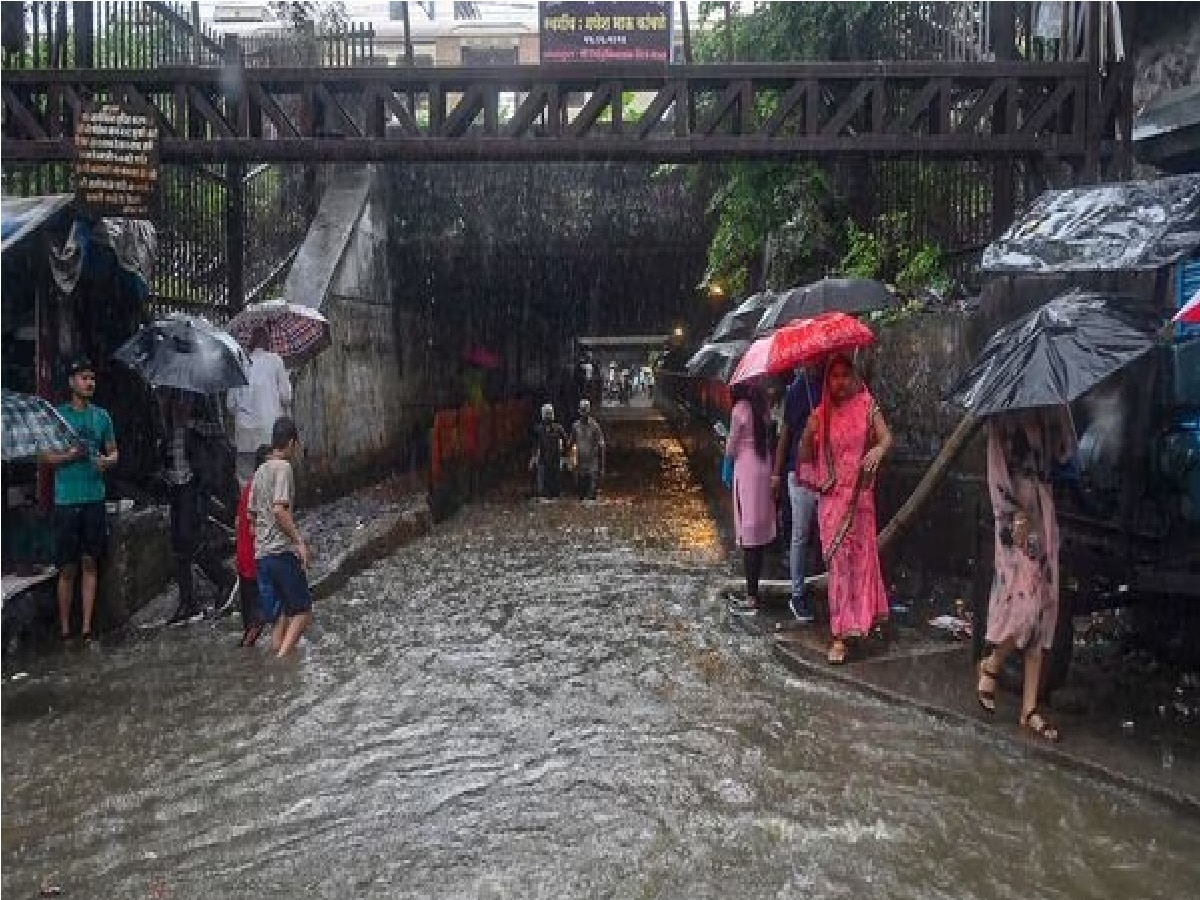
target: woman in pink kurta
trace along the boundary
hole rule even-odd
[[[839,356],[829,364],[822,403],[809,419],[799,454],[798,479],[819,491],[818,520],[823,553],[829,572],[828,590],[832,641],[828,658],[834,665],[846,661],[846,639],[865,637],[875,625],[888,618],[889,607],[882,577],[877,545],[874,479],[879,466],[891,443],[891,434],[874,399],[855,374],[851,360]]]
[[[1046,740],[1056,741],[1060,733],[1036,709],[1043,652],[1051,648],[1058,617],[1059,574],[1058,569],[1059,538],[1050,474],[1053,461],[1063,461],[1074,452],[1074,434],[1065,406],[1055,410],[1037,409],[992,416],[988,422],[988,483],[995,524],[995,555],[994,576],[989,601],[986,639],[995,649],[980,662],[977,689],[980,705],[989,712],[995,712],[995,681],[1008,655],[1016,650],[1024,655],[1024,672],[1020,724]]]
[[[755,385],[735,385],[730,389],[734,403],[731,413],[731,424],[725,454],[733,460],[733,501],[736,542],[742,548],[747,588],[745,602],[734,611],[755,612],[759,606],[759,585],[766,549],[776,537],[776,512],[771,486],[772,464],[768,433],[768,412],[765,394]]]

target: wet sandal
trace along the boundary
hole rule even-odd
[[[1021,717],[1020,724],[1022,728],[1027,730],[1035,736],[1052,743],[1058,742],[1060,738],[1060,733],[1056,727],[1044,718],[1036,708]]]
[[[978,674],[977,695],[978,703],[983,710],[989,713],[995,713],[996,709],[995,697],[997,680],[999,676],[999,672],[988,670],[985,665],[985,660],[980,659],[977,669]],[[987,682],[990,682],[991,689],[985,689]]]
[[[829,649],[827,659],[831,665],[841,665],[846,662],[847,652],[847,648],[844,642],[839,640],[835,640]]]

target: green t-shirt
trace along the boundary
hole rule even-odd
[[[55,504],[59,506],[71,506],[105,501],[105,482],[95,464],[95,458],[103,453],[106,446],[116,442],[111,418],[105,410],[92,404],[82,410],[76,410],[69,402],[58,407],[58,411],[79,436],[88,451],[88,457],[58,467],[55,474]]]

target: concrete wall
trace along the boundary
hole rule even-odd
[[[386,250],[387,219],[373,190],[375,174],[371,166],[341,168],[332,174],[317,216],[284,287],[284,300],[318,307],[331,321],[332,346],[294,374],[294,412],[304,445],[304,458],[297,474],[303,496],[311,501],[350,488],[381,474],[406,466],[405,449],[415,419],[406,401],[420,386],[404,376],[404,355],[400,350]]]

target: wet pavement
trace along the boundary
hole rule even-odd
[[[237,622],[167,630],[148,639],[40,660],[25,678],[3,685],[3,896],[33,896],[48,876],[69,897],[141,898],[584,897],[1176,898],[1192,895],[1200,874],[1200,822],[1137,795],[1080,775],[1007,744],[820,679],[793,675],[774,658],[768,643],[729,624],[719,590],[731,567],[680,446],[661,423],[611,423],[615,447],[600,506],[528,501],[522,478],[354,578],[317,610],[317,625],[298,659],[283,663],[232,647]]]

